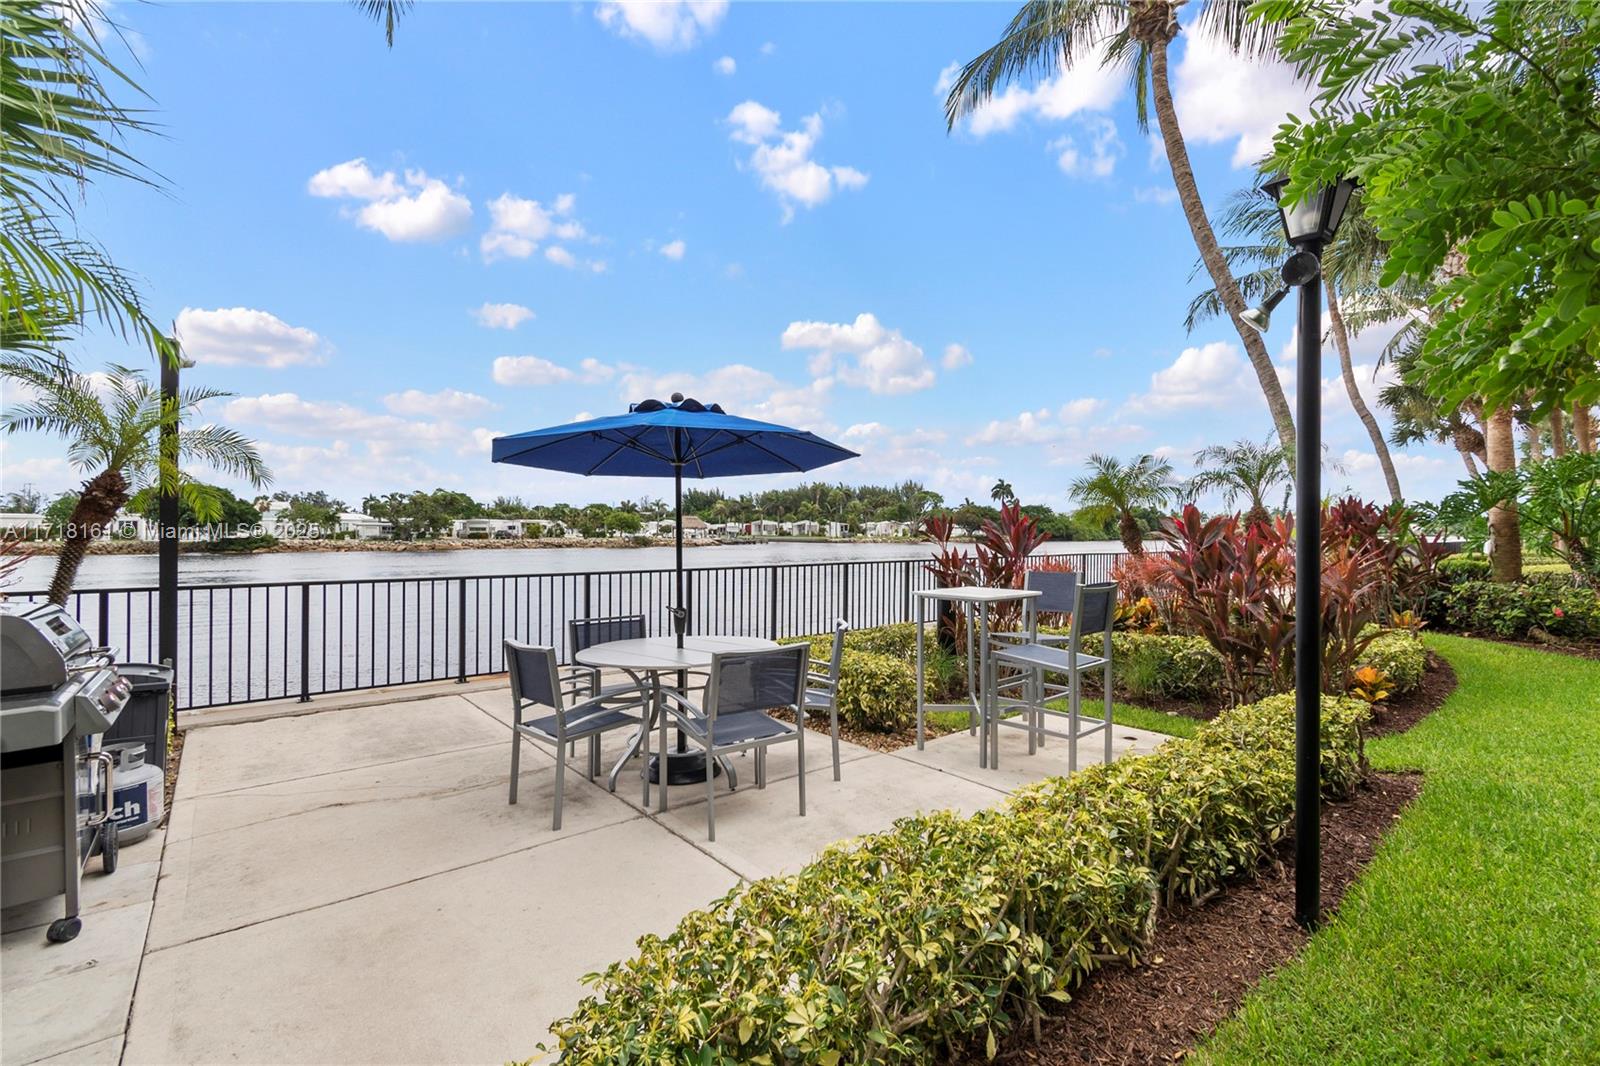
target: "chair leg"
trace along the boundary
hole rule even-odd
[[[595,781],[600,771],[601,762],[600,749],[600,736],[597,734],[590,737],[588,744],[588,758],[587,779],[591,782]]]
[[[830,704],[830,728],[832,748],[833,778],[836,782],[841,779],[840,770],[840,739],[837,708],[837,695]]]
[[[650,791],[649,770],[651,753],[650,746],[650,740],[653,724],[650,715],[647,711],[642,721],[639,750],[641,759],[642,805],[648,811],[650,803]]]
[[[713,762],[708,744],[707,751],[706,797],[708,842],[714,842],[715,838],[714,809],[715,783],[715,774],[712,770]],[[758,769],[758,779],[760,774]]]
[[[564,781],[564,775],[567,759],[563,746],[558,744],[556,748],[557,756],[557,763],[555,777],[555,792],[553,822],[552,827],[554,832],[561,829]]]
[[[757,789],[762,791],[766,786],[765,761],[765,747],[758,747],[753,749],[754,771]]]
[[[1026,687],[1025,703],[1027,704],[1025,722],[1028,732],[1028,755],[1036,754],[1038,742],[1038,717],[1036,707],[1039,698],[1040,686],[1040,671],[1034,670],[1031,674]]]
[[[805,802],[806,772],[804,752],[804,739],[805,731],[803,709],[800,715],[800,726],[797,732],[797,749],[799,804],[799,813],[802,817],[806,815]]]
[[[1069,752],[1068,756],[1069,774],[1077,770],[1077,747],[1079,735],[1080,686],[1079,673],[1073,672],[1069,678],[1069,717],[1068,736]]]
[[[510,778],[508,803],[513,805],[517,803],[520,762],[520,752],[521,736],[514,728],[512,734],[512,745]]]
[[[1112,713],[1112,687],[1111,666],[1109,659],[1105,665],[1103,678],[1104,704],[1104,761],[1108,764],[1113,760]]]

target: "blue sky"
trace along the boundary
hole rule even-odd
[[[326,489],[354,503],[368,493],[441,486],[548,502],[660,494],[660,485],[495,468],[486,453],[493,435],[624,410],[627,402],[680,390],[738,413],[804,425],[864,453],[823,476],[852,482],[921,479],[954,500],[983,497],[1001,475],[1025,498],[1067,507],[1066,487],[1090,451],[1161,452],[1187,472],[1190,453],[1208,442],[1266,435],[1271,423],[1231,325],[1218,321],[1184,334],[1194,251],[1162,154],[1135,124],[1130,94],[1119,77],[1091,68],[1012,93],[951,135],[943,127],[941,79],[995,40],[1014,8],[997,4],[421,4],[398,29],[395,47],[347,4],[119,4],[163,133],[134,147],[168,183],[165,192],[103,181],[89,192],[82,225],[146,281],[151,307],[176,321],[197,367],[189,377],[236,393],[208,411],[259,440],[283,490]],[[1249,67],[1186,35],[1176,44],[1173,80],[1201,187],[1213,212],[1242,185],[1280,117],[1306,98],[1284,69]],[[1369,445],[1344,396],[1331,346],[1323,364],[1332,485],[1382,495]],[[4,483],[60,491],[77,481],[54,440],[20,437],[5,441]],[[1437,447],[1397,453],[1407,495],[1435,496],[1460,476],[1459,461]],[[148,359],[105,338],[88,338],[77,353],[79,367]],[[1366,389],[1384,338],[1374,331],[1355,345]],[[1291,315],[1267,339],[1279,359],[1294,346]],[[739,492],[777,479],[741,479],[724,486]]]

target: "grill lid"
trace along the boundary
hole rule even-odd
[[[92,640],[86,630],[59,605],[47,604],[0,604],[0,695],[50,689],[66,684],[69,672],[68,661],[92,649]]]

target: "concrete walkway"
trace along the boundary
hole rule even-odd
[[[525,744],[518,806],[506,804],[509,697],[502,685],[397,702],[364,698],[359,705],[213,726],[191,719],[177,794],[164,842],[127,851],[124,869],[95,888],[123,902],[90,920],[75,945],[47,948],[38,928],[6,936],[3,1058],[5,1062],[211,1063],[499,1062],[528,1055],[584,992],[580,976],[628,955],[641,933],[669,931],[682,915],[749,879],[794,870],[828,843],[880,829],[917,810],[988,807],[1023,782],[1066,771],[1066,745],[1058,740],[1030,758],[1021,732],[1003,731],[1000,771],[976,766],[976,740],[962,733],[888,755],[845,744],[842,781],[834,783],[824,735],[807,736],[807,818],[797,818],[794,746],[773,750],[766,789],[756,790],[749,758],[739,760],[740,788],[716,795],[718,841],[706,842],[704,785],[672,788],[665,816],[643,810],[637,770],[625,771],[614,795],[569,768],[563,830],[550,831],[555,760]],[[91,1021],[79,1021],[61,1007],[73,976],[99,1005]],[[1116,753],[1149,751],[1165,736],[1118,728]],[[1098,761],[1102,744],[1095,738],[1080,747],[1082,763]],[[608,740],[608,768],[627,739],[617,734]]]

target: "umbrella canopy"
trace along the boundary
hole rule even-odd
[[[859,455],[804,430],[727,415],[716,403],[708,406],[674,393],[668,403],[652,399],[631,405],[627,414],[583,421],[496,438],[492,443],[492,461],[587,475],[673,477],[675,484],[675,532],[676,546],[674,628],[681,647],[687,619],[684,607],[682,479],[806,471]]]
[[[587,475],[709,478],[740,475],[806,471],[854,457],[858,454],[806,431],[730,415],[714,404],[707,406],[675,393],[670,403],[651,399],[632,405],[628,413],[525,432],[495,439],[492,444],[492,461]]]

